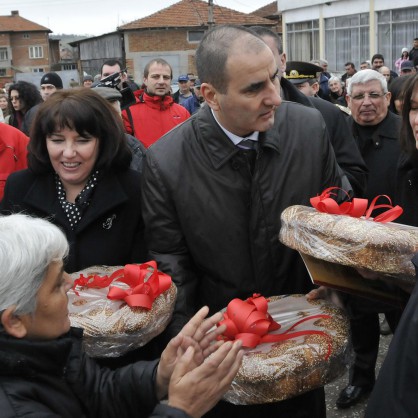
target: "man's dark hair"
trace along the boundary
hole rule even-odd
[[[418,41],[418,37],[417,37],[413,39],[415,40],[413,41]]]
[[[374,61],[376,59],[381,59],[383,62],[384,64],[384,56],[381,54],[374,54],[372,57],[371,61],[372,65]]]
[[[101,76],[103,76],[103,67],[106,65],[110,66],[119,65],[119,67],[122,71],[123,67],[122,64],[119,60],[115,59],[111,59],[107,60],[102,64],[100,72]]]
[[[353,62],[347,62],[343,65],[345,66],[349,66],[348,65],[352,67],[350,68],[355,68],[355,66]]]
[[[201,41],[196,53],[196,65],[201,82],[209,83],[221,93],[225,95],[229,82],[229,78],[226,72],[226,63],[232,49],[236,47],[236,40],[240,37],[246,36],[246,42],[244,47],[248,50],[254,50],[258,51],[268,47],[257,34],[250,29],[242,26],[228,25],[217,26],[206,33]]]
[[[171,80],[173,78],[172,69],[171,65],[165,60],[161,58],[155,58],[148,62],[145,67],[144,70],[143,74],[144,78],[147,78],[149,74],[149,69],[152,64],[156,63],[164,66],[168,66],[170,69],[170,76]]]
[[[126,143],[125,132],[122,120],[119,115],[110,104],[92,89],[76,89],[60,90],[56,92],[41,105],[38,110],[30,132],[30,143],[28,147],[28,166],[36,174],[53,171],[47,148],[47,137],[58,130],[66,128],[77,131],[81,135],[86,135],[97,138],[99,150],[95,168],[107,171],[117,171],[127,169],[131,161],[132,155]]]
[[[275,32],[269,28],[261,26],[251,26],[250,29],[254,32],[260,37],[262,38],[266,36],[273,38],[275,42],[278,53],[281,54],[283,53],[282,40],[279,34]]]

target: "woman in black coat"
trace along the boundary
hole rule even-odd
[[[368,403],[366,418],[418,417],[418,355],[418,285],[416,284],[393,338],[373,391]],[[409,79],[404,91],[404,101],[402,111],[403,120],[401,138],[401,144],[405,152],[398,170],[398,194],[396,202],[404,208],[404,213],[398,221],[418,227],[418,90],[418,74]],[[416,255],[412,260],[418,273],[418,256]]]
[[[140,213],[140,174],[129,169],[131,157],[121,119],[108,102],[89,89],[71,89],[57,92],[41,105],[33,124],[29,146],[28,169],[16,173],[8,178],[5,188],[5,194],[0,206],[1,213],[22,212],[48,219],[63,229],[70,243],[70,252],[65,269],[71,273],[93,265],[123,265],[128,263],[145,261],[145,252],[143,242],[143,223]]]
[[[400,77],[407,81],[403,88],[402,127],[400,138],[400,142],[402,150],[397,169],[396,192],[396,203],[402,206],[404,211],[400,218],[396,221],[401,223],[413,226],[418,227],[418,148],[417,143],[418,121],[416,117],[418,109],[417,96],[415,92],[418,92],[418,75],[413,76],[408,76]]]

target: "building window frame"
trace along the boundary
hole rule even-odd
[[[66,64],[62,64],[62,70],[77,70],[77,64],[73,63],[70,63]]]
[[[328,62],[328,68],[332,71],[345,71],[344,66],[346,62],[353,62],[359,68],[360,63],[370,58],[370,42],[369,19],[369,13],[359,13],[357,14],[332,17],[324,19],[325,35],[325,55]]]
[[[44,58],[43,47],[44,46],[35,45],[33,46],[29,46],[29,58],[32,59],[40,59]]]
[[[408,50],[412,49],[412,40],[417,36],[418,30],[418,7],[405,8],[381,11],[376,12],[377,32],[377,40],[378,52],[384,56],[386,65],[390,68],[395,69],[394,63],[401,55],[401,49],[406,46]]]
[[[202,39],[205,33],[205,31],[203,30],[190,30],[188,31],[187,32],[187,41],[190,43],[199,43]]]
[[[7,69],[5,68],[0,68],[0,77],[5,77],[7,74]]]
[[[0,47],[0,61],[8,61],[9,59],[8,49],[4,47]]]
[[[286,25],[287,40],[288,60],[291,61],[309,61],[319,56],[319,50],[320,46],[319,41],[319,19],[291,23]]]

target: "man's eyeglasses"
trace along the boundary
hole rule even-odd
[[[357,101],[363,101],[366,97],[366,96],[371,100],[377,100],[386,95],[388,93],[375,93],[371,92],[373,93],[366,93],[358,94],[354,96],[351,96],[352,100]]]

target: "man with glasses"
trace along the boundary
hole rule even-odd
[[[353,134],[366,165],[369,170],[369,174],[365,196],[370,202],[375,196],[386,195],[393,198],[395,194],[395,182],[397,162],[400,153],[399,140],[399,135],[401,124],[401,118],[388,110],[391,94],[388,90],[385,77],[376,70],[367,69],[358,72],[351,78],[347,91],[347,99],[348,105],[351,110],[351,123]],[[347,408],[357,403],[369,394],[375,384],[375,368],[380,337],[379,318],[378,313],[384,313],[392,331],[396,328],[402,313],[400,309],[395,309],[391,306],[354,296],[347,296],[347,309],[349,314],[353,346],[355,354],[354,362],[349,371],[349,383],[342,391],[336,403],[339,408]]]

